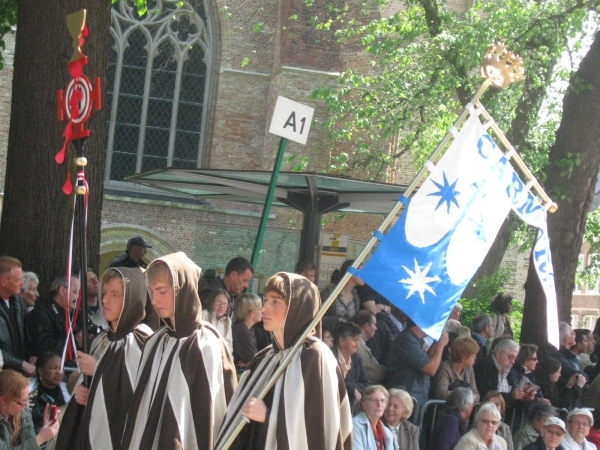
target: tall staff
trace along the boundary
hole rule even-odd
[[[410,196],[426,175],[438,157],[455,134],[460,126],[479,104],[479,100],[486,90],[492,85],[500,88],[523,79],[523,72],[520,59],[507,51],[502,45],[489,47],[482,65],[482,75],[486,78],[472,99],[466,106],[452,126],[407,189],[404,195],[406,197]],[[263,399],[272,388],[291,361],[294,355],[299,349],[311,330],[316,326],[349,280],[352,275],[349,270],[333,290],[313,320],[305,329],[303,335],[299,337],[294,345],[256,398]],[[527,178],[527,182],[542,199],[546,210],[555,211],[556,206],[547,195],[509,143],[497,126],[491,124],[493,130],[507,146],[512,158],[523,171]],[[383,234],[403,208],[403,203],[398,202],[390,212],[377,231],[354,262],[353,267],[358,269],[378,241],[375,236]],[[228,449],[244,426],[246,422],[240,422],[219,450]]]
[[[73,211],[67,269],[67,283],[70,284],[70,278],[72,263],[73,234],[75,219],[75,211],[78,211],[80,276],[81,284],[80,294],[73,318],[68,317],[68,307],[65,318],[67,337],[65,352],[70,355],[75,352],[72,328],[77,319],[80,303],[83,322],[82,337],[82,344],[84,353],[89,353],[89,346],[87,316],[87,220],[89,189],[85,175],[85,168],[87,161],[84,155],[84,145],[86,140],[90,135],[90,130],[84,127],[89,118],[93,107],[98,111],[101,107],[101,98],[100,79],[96,77],[93,88],[90,81],[83,73],[83,68],[88,61],[81,48],[88,33],[86,22],[86,10],[83,9],[66,17],[67,25],[72,41],[73,53],[67,65],[71,78],[65,91],[61,90],[57,91],[57,113],[59,121],[63,121],[66,115],[68,122],[63,132],[64,142],[62,147],[55,157],[56,164],[61,164],[66,160],[65,155],[71,141],[74,144],[77,154],[74,160],[77,170]],[[68,163],[66,179],[62,191],[69,196],[73,191],[69,164]],[[86,376],[84,383],[89,387],[89,381]]]

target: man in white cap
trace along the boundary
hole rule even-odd
[[[561,443],[562,443],[566,433],[566,428],[564,422],[560,419],[556,417],[549,417],[544,423],[540,435],[536,441],[525,446],[522,450],[565,450]]]
[[[596,450],[596,445],[590,442],[586,439],[593,424],[593,418],[592,414],[589,410],[576,408],[569,412],[567,419],[567,433],[562,445],[565,450]]]

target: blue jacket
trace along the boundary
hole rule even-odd
[[[364,412],[361,412],[353,418],[353,450],[376,450],[376,445],[374,435],[369,420]],[[394,450],[394,441],[392,432],[384,426],[383,428],[385,435],[385,450]]]

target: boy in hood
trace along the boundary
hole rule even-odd
[[[152,332],[148,326],[141,323],[145,316],[145,309],[148,295],[143,274],[139,268],[131,268],[119,267],[106,270],[101,279],[102,299],[100,303],[100,310],[108,327],[97,336],[91,344],[91,356],[78,351],[76,360],[82,373],[93,378],[89,389],[80,384],[75,388],[74,399],[70,402],[62,422],[56,448],[83,449],[92,449],[96,448],[109,449],[119,448],[126,418],[127,408],[131,401],[135,387],[135,379],[144,344]]]
[[[129,411],[122,444],[123,448],[140,449],[185,448],[212,449],[216,435],[227,409],[227,405],[237,384],[234,365],[225,342],[213,326],[202,321],[202,308],[198,292],[201,269],[182,252],[155,259],[146,270],[146,278],[152,304],[165,324],[146,343],[137,377],[137,385]]]
[[[218,437],[215,448],[222,449],[230,433],[245,418],[251,420],[232,444],[231,449],[261,449],[298,448],[313,450],[352,449],[352,420],[349,402],[343,376],[329,347],[319,339],[321,334],[320,325],[305,339],[300,349],[293,357],[292,361],[263,400],[254,398],[264,388],[279,364],[315,317],[321,305],[318,288],[303,276],[280,272],[268,280],[264,289],[264,304],[262,310],[265,331],[272,332],[273,344],[257,354],[250,363],[242,378],[228,409],[226,417]]]

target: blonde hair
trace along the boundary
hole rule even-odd
[[[154,260],[149,266],[145,273],[146,280],[149,285],[158,282],[162,282],[172,287],[174,286],[173,277],[171,270],[167,263],[161,260]]]
[[[122,282],[124,281],[124,277],[122,276],[121,272],[114,268],[110,268],[105,271],[100,281],[102,285],[106,284],[113,280],[114,279],[118,279]]]
[[[261,308],[262,306],[262,302],[261,298],[257,295],[249,293],[245,293],[240,295],[235,299],[234,304],[234,308],[235,318],[242,321],[246,319],[251,312]]]
[[[279,274],[275,274],[267,280],[264,288],[263,293],[274,292],[280,295],[286,302],[286,305],[289,301],[290,293],[289,279]]]
[[[0,397],[4,397],[8,401],[13,401],[20,400],[21,391],[29,386],[29,380],[21,374],[13,370],[7,369],[0,372]],[[21,419],[20,415],[8,417],[12,428],[12,445],[16,447],[21,431]]]

